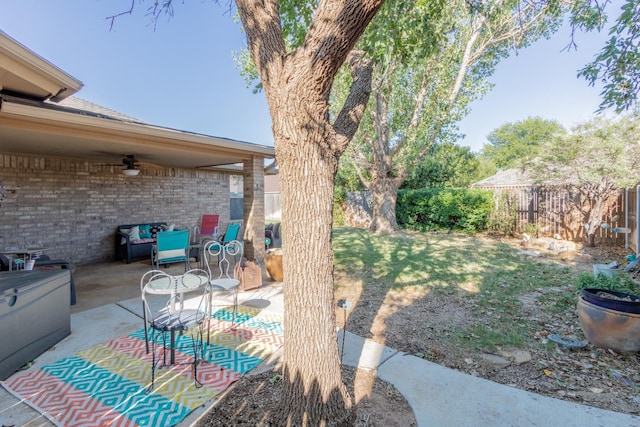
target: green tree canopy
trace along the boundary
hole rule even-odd
[[[575,127],[572,132],[547,141],[540,146],[537,158],[526,165],[526,169],[539,184],[565,190],[572,196],[567,200],[576,202],[575,208],[579,210],[586,225],[589,246],[593,246],[596,229],[600,226],[608,200],[624,188],[636,185],[640,179],[640,161],[637,153],[640,151],[640,115],[630,114],[614,120],[599,117]]]
[[[592,63],[586,65],[577,75],[584,77],[593,86],[597,81],[603,84],[601,95],[600,111],[612,108],[617,112],[622,112],[630,109],[637,104],[638,96],[640,89],[640,0],[628,0],[621,5],[621,12],[608,31],[610,37]],[[587,30],[602,30],[608,21],[606,10],[610,0],[600,1],[579,1],[575,3],[571,18],[573,26],[579,28]]]
[[[537,154],[540,146],[545,143],[566,132],[565,128],[555,120],[549,120],[538,117],[530,117],[524,120],[512,123],[506,123],[491,132],[487,137],[489,143],[483,147],[482,155],[493,162],[498,169],[506,169],[519,166],[520,162],[534,158]]]
[[[412,172],[401,188],[406,189],[434,188],[439,187],[465,187],[479,179],[480,163],[475,153],[473,153],[469,147],[459,146],[450,142],[441,144],[434,145],[423,159]]]
[[[425,158],[434,153],[430,151],[436,144],[446,144],[456,139],[458,132],[456,124],[466,113],[470,102],[484,94],[490,86],[487,79],[501,59],[541,37],[546,37],[556,29],[560,21],[562,10],[544,2],[490,1],[480,3],[464,1],[434,2],[396,0],[385,3],[357,45],[373,63],[372,96],[358,131],[345,155],[349,158],[365,187],[372,192],[373,211],[370,229],[379,232],[395,231],[398,227],[395,215],[397,190]],[[334,85],[334,101],[344,99],[344,89],[349,86],[338,79]],[[449,180],[441,177],[440,182]]]

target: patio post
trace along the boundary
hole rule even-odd
[[[243,165],[244,223],[243,229],[244,251],[246,257],[250,259],[253,258],[263,265],[265,251],[264,243],[265,227],[264,183],[264,158],[260,156],[252,156],[251,160],[244,160]]]

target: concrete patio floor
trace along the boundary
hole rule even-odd
[[[142,328],[140,289],[140,277],[152,268],[149,261],[145,260],[127,264],[115,262],[78,266],[73,271],[76,289],[77,303],[71,307],[71,334],[35,360],[29,369],[35,369],[114,338],[120,337]],[[7,426],[49,427],[56,425],[39,413],[0,387],[0,425]],[[256,290],[239,293],[238,303],[282,313],[282,282],[274,282],[264,273],[262,288]],[[208,404],[192,412],[179,426],[190,426],[207,410]],[[184,272],[184,264],[177,263],[161,269],[170,274],[179,274]],[[231,301],[231,297],[223,299],[219,298],[214,301],[214,305],[228,305]],[[266,363],[273,363],[280,355],[275,355]],[[192,263],[192,267],[197,267],[197,263]]]

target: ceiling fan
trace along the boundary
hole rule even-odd
[[[126,155],[122,160],[122,164],[125,165],[125,169],[122,170],[122,174],[129,176],[137,176],[140,170],[139,168],[138,161],[135,157],[135,155]]]
[[[121,163],[105,163],[100,165],[105,166],[119,166],[124,165],[124,169],[122,169],[122,174],[129,176],[135,176],[139,173],[141,168],[148,169],[160,169],[163,167],[150,163],[140,162],[134,154],[127,154],[122,158]]]

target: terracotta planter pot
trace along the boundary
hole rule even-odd
[[[271,253],[267,252],[264,258],[267,272],[270,278],[275,281],[279,282],[283,282],[282,254],[280,250],[279,252]]]
[[[577,311],[581,326],[585,336],[591,344],[597,347],[611,349],[620,352],[635,352],[640,351],[640,314],[626,312],[604,307],[588,301],[582,296],[578,299]]]

